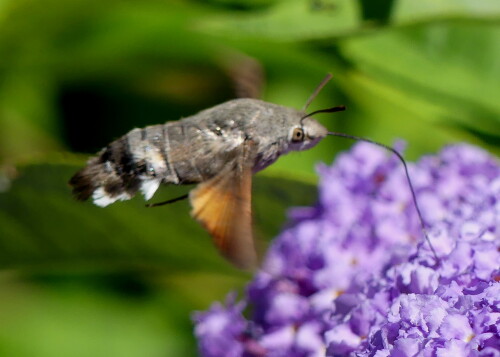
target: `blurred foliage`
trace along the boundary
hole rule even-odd
[[[188,356],[197,353],[188,316],[193,309],[205,309],[213,299],[223,300],[229,290],[242,288],[249,275],[234,270],[216,254],[206,234],[189,217],[188,203],[147,210],[140,198],[104,209],[72,201],[66,182],[74,170],[83,165],[87,155],[96,151],[132,128],[175,120],[234,97],[237,78],[250,57],[259,62],[267,76],[262,99],[299,108],[328,71],[335,76],[308,110],[346,104],[348,112],[318,118],[332,130],[368,137],[389,144],[399,137],[409,142],[407,157],[412,159],[452,142],[467,141],[500,153],[500,40],[500,3],[496,0],[386,0],[377,2],[361,0],[212,0],[208,1],[52,0],[0,0],[0,268],[1,302],[0,354],[8,356]],[[340,140],[326,140],[313,150],[287,155],[255,178],[254,203],[257,235],[265,241],[276,235],[283,223],[287,207],[314,203],[314,165],[320,161],[331,162],[336,152],[351,145]],[[190,189],[165,187],[154,200],[173,197]]]
[[[156,208],[146,208],[143,199],[139,197],[128,202],[119,202],[105,209],[77,202],[69,195],[67,187],[61,184],[76,170],[78,166],[48,163],[24,167],[11,190],[0,199],[0,268],[16,268],[31,272],[50,270],[79,269],[107,270],[133,266],[138,269],[162,269],[169,273],[200,271],[207,272],[215,271],[235,274],[239,272],[218,256],[205,231],[189,217],[189,205],[187,201]],[[269,238],[278,234],[283,221],[286,208],[294,205],[314,203],[315,189],[312,185],[296,180],[261,174],[254,181],[255,220],[257,227],[256,235]],[[155,202],[184,194],[188,187],[165,187],[155,195]]]

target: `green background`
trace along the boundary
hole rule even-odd
[[[0,356],[196,356],[190,312],[207,308],[212,300],[223,300],[230,290],[241,291],[251,275],[235,269],[218,256],[205,232],[190,218],[187,201],[156,209],[145,208],[141,197],[102,208],[72,200],[67,180],[94,152],[133,128],[174,120],[235,97],[235,89],[250,63],[258,63],[266,75],[261,99],[300,109],[327,72],[334,77],[310,106],[309,111],[344,104],[347,112],[317,116],[331,130],[367,137],[388,144],[403,138],[408,144],[405,156],[411,160],[456,141],[477,144],[498,155],[500,148],[500,3],[496,0],[403,0],[385,1],[323,0],[102,1],[92,0],[0,0],[0,268]],[[337,153],[353,144],[331,137],[310,151],[289,154],[254,179],[255,224],[261,252],[285,222],[287,208],[315,203],[316,163],[331,163]],[[187,188],[165,187],[155,197],[155,202],[185,193]]]

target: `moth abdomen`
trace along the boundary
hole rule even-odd
[[[118,200],[123,200],[131,198],[139,189],[141,185],[141,180],[135,171],[137,166],[135,160],[128,147],[126,137],[122,137],[109,145],[100,152],[97,157],[90,159],[85,167],[74,175],[69,182],[73,189],[73,193],[78,200],[86,200],[92,196],[95,203],[101,206],[105,206]]]
[[[85,167],[74,175],[69,182],[73,189],[73,193],[78,200],[88,200],[91,196],[97,205],[106,206],[118,200],[124,200],[132,198],[140,189],[148,199],[153,195],[166,173],[164,169],[165,163],[161,152],[163,148],[160,142],[155,145],[148,137],[148,131],[158,132],[153,126],[142,129],[135,129],[110,144],[98,153],[98,156],[90,159]],[[161,141],[161,137],[156,141]]]
[[[151,198],[161,183],[174,184],[183,184],[198,183],[204,180],[205,174],[197,167],[196,158],[199,154],[199,150],[192,149],[201,143],[196,136],[199,132],[198,128],[181,120],[181,121],[135,129],[110,144],[95,157],[89,160],[87,166],[74,175],[70,182],[73,187],[73,192],[77,199],[85,200],[91,197],[97,205],[106,206],[118,200],[130,199],[140,190],[147,200]]]

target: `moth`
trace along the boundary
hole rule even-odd
[[[140,191],[147,200],[151,199],[161,184],[198,184],[189,194],[166,202],[170,203],[185,198],[189,198],[192,217],[202,225],[212,237],[216,247],[225,258],[242,269],[249,269],[255,266],[257,260],[252,229],[251,188],[253,175],[275,162],[280,156],[292,151],[309,150],[328,135],[354,137],[330,132],[311,116],[320,112],[331,112],[342,111],[346,107],[340,106],[309,113],[256,99],[242,98],[228,101],[180,120],[133,130],[109,144],[87,162],[87,166],[76,173],[69,182],[77,199],[84,200],[91,198],[96,205],[104,207],[117,201],[128,200]],[[331,77],[327,76],[310,97],[305,107],[309,104]]]

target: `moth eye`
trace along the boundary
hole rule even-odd
[[[300,142],[304,140],[304,133],[302,128],[296,128],[293,130],[292,137],[292,142]]]

